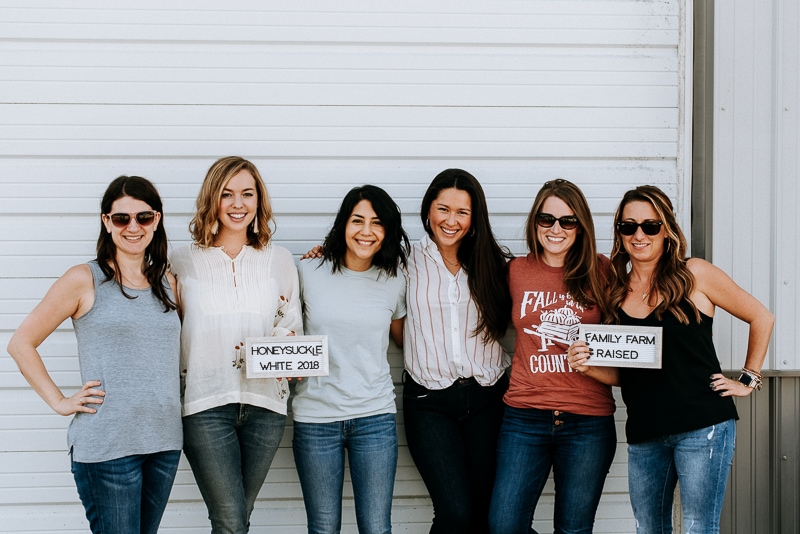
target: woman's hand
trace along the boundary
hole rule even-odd
[[[571,369],[578,373],[589,377],[601,383],[611,386],[619,385],[619,371],[617,367],[597,366],[591,366],[587,365],[588,360],[593,356],[593,350],[584,340],[578,340],[569,347],[567,354],[567,358]]]
[[[101,386],[101,381],[92,380],[86,382],[81,389],[70,397],[62,397],[60,401],[56,403],[53,409],[61,415],[67,416],[76,413],[81,412],[93,414],[98,410],[90,405],[98,405],[103,403],[104,391],[96,388]]]
[[[586,363],[592,355],[592,349],[588,346],[586,342],[582,340],[578,340],[569,347],[567,355],[570,367],[575,371],[579,373],[584,374],[588,372],[590,368]]]
[[[323,258],[323,249],[321,245],[317,245],[305,254],[301,256],[301,260],[312,258]]]
[[[744,397],[749,396],[755,388],[752,388],[747,386],[735,379],[730,379],[723,376],[722,374],[717,373],[710,376],[711,380],[710,385],[711,389],[723,397],[729,396]]]

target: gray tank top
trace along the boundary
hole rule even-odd
[[[164,306],[149,289],[144,290],[126,289],[127,294],[138,297],[130,300],[124,296],[114,280],[104,281],[105,276],[96,262],[90,262],[95,288],[94,304],[88,312],[73,322],[76,335],[82,384],[89,380],[99,380],[106,396],[95,414],[77,413],[71,422],[68,431],[68,446],[75,462],[94,463],[135,455],[182,449],[182,436],[179,360],[180,321],[176,311],[164,312]]]

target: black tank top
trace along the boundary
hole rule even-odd
[[[643,319],[632,318],[620,310],[620,323],[624,325],[641,326],[659,326],[663,328],[662,369],[644,369],[622,368],[620,374],[622,394],[627,410],[626,434],[628,443],[635,443],[654,438],[696,430],[732,419],[739,419],[732,397],[722,397],[710,389],[711,375],[722,371],[712,342],[712,328],[713,318],[700,313],[701,322],[696,321],[694,312],[687,301],[680,306],[689,319],[689,324],[683,324],[669,312],[662,315],[662,320],[657,320],[654,313]]]

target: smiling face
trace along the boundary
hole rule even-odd
[[[154,210],[151,206],[145,202],[128,196],[123,196],[112,203],[110,214],[103,214],[103,221],[106,231],[110,233],[118,254],[138,255],[143,254],[152,241],[154,233],[160,221],[161,214],[157,212],[153,223],[147,226],[142,226],[137,222],[136,213]],[[129,223],[125,227],[119,228],[113,224],[109,215],[119,213],[131,215]]]
[[[543,249],[541,255],[544,262],[551,267],[563,267],[567,253],[576,242],[577,236],[581,230],[580,225],[570,230],[563,229],[557,220],[550,228],[543,227],[537,223],[535,227],[536,239]],[[556,218],[575,215],[573,211],[564,200],[555,196],[550,196],[543,202],[539,213],[551,215]]]
[[[255,180],[251,173],[246,170],[242,170],[231,178],[226,184],[222,190],[218,208],[219,232],[220,237],[225,234],[241,234],[243,238],[247,235],[247,229],[257,214],[258,208],[258,195]]]
[[[428,220],[432,234],[432,238],[440,250],[450,248],[458,249],[461,241],[469,232],[472,220],[472,204],[470,195],[465,191],[453,188],[442,189],[431,204],[428,215]]]
[[[664,251],[664,245],[666,236],[663,224],[658,234],[651,236],[645,234],[640,226],[632,236],[626,236],[618,233],[625,249],[630,257],[631,261],[650,262],[659,260]],[[655,209],[649,202],[641,201],[631,201],[624,206],[620,220],[638,223],[661,221]]]
[[[385,230],[372,205],[368,200],[361,200],[354,208],[347,222],[345,229],[345,237],[347,249],[343,261],[345,267],[355,271],[366,271],[372,264],[374,256],[381,248],[385,235]]]

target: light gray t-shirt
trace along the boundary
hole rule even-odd
[[[182,449],[182,434],[179,361],[180,347],[180,320],[175,310],[165,313],[165,308],[150,289],[140,290],[126,288],[126,293],[137,298],[129,299],[124,296],[114,280],[104,281],[105,276],[96,262],[90,262],[95,288],[94,303],[88,312],[73,322],[78,344],[81,381],[99,380],[106,395],[101,405],[89,405],[98,408],[96,413],[77,413],[71,421],[68,431],[68,445],[72,451],[74,462],[95,463],[134,455]]]
[[[406,281],[399,269],[396,277],[389,277],[373,267],[362,273],[343,268],[341,272],[331,273],[331,264],[318,259],[302,260],[298,269],[304,310],[304,332],[309,335],[328,335],[330,376],[306,378],[298,382],[292,404],[294,420],[307,423],[325,423],[396,412],[394,388],[387,359],[390,322],[406,315],[405,299]]]

